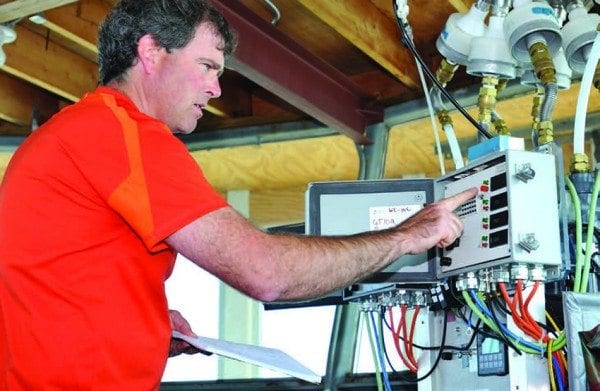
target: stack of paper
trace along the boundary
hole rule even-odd
[[[205,337],[191,337],[173,330],[173,337],[181,339],[202,350],[240,361],[260,366],[298,378],[313,383],[320,383],[321,377],[313,372],[309,369],[287,354],[279,350],[252,345],[231,342]]]

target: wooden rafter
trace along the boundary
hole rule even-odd
[[[0,69],[18,78],[23,79],[37,86],[54,93],[70,101],[76,101],[86,92],[94,88],[97,84],[97,65],[70,51],[21,26],[17,25],[17,40],[13,43],[2,46],[8,58],[6,64]]]
[[[0,5],[0,23],[2,23],[29,16],[50,9],[76,2],[78,0],[46,0],[42,1],[36,0],[16,0],[5,4]]]
[[[0,73],[0,119],[4,120],[16,125],[29,127],[32,120],[32,115],[34,108],[38,109],[42,121],[46,120],[54,113],[58,110],[58,102],[54,96],[8,75]]]
[[[385,16],[371,2],[360,0],[297,0],[304,6],[339,33],[410,88],[416,88],[418,77],[415,68],[405,60],[411,54],[398,42],[398,31],[395,21]]]

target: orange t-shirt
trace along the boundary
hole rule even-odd
[[[226,205],[226,201],[213,190],[182,142],[175,137],[164,124],[140,112],[126,96],[106,87],[100,87],[77,103],[64,109],[32,134],[13,155],[0,190],[0,390],[63,390],[84,389],[145,390],[157,388],[168,356],[170,326],[163,281],[171,274],[175,256],[163,239],[197,218]]]

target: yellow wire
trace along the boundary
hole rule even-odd
[[[552,362],[552,345],[553,341],[551,338],[548,342],[547,355],[547,363],[548,373],[552,391],[556,391],[557,390],[555,381],[554,376],[554,372]]]
[[[575,233],[575,268],[574,285],[573,290],[576,292],[580,292],[580,287],[583,268],[585,261],[582,251],[582,239],[583,234],[582,229],[582,214],[580,201],[573,183],[567,174],[565,177],[565,183],[569,191],[573,205],[576,226]]]
[[[545,311],[545,313],[546,317],[556,332],[559,333],[560,331],[560,330],[557,324],[551,316],[548,311]]]
[[[596,219],[596,208],[598,195],[600,192],[600,170],[598,170],[595,178],[589,205],[588,216],[588,226],[586,238],[586,253],[584,259],[584,265],[583,263],[579,292],[586,292],[589,278],[593,243],[593,236]]]

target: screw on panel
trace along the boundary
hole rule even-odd
[[[532,167],[530,163],[526,163],[518,167],[518,168],[515,174],[516,177],[520,180],[526,183],[530,180],[534,178],[536,174]]]

